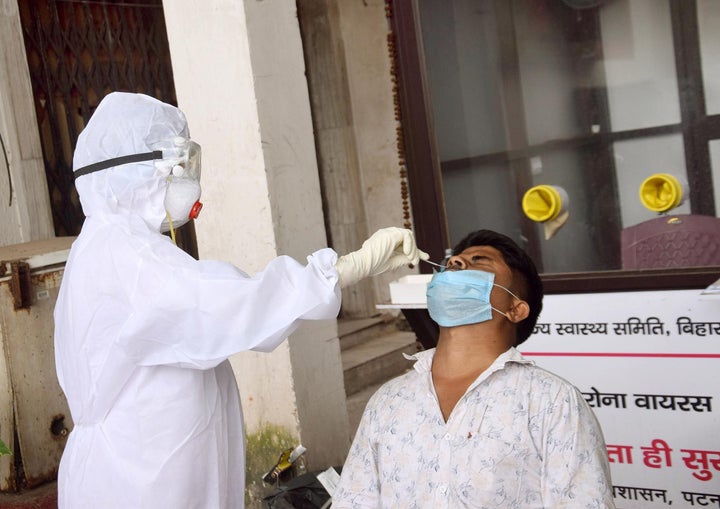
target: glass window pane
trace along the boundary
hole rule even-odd
[[[426,71],[432,97],[432,104],[439,155],[441,161],[465,158],[474,155],[501,151],[507,148],[503,119],[501,77],[499,62],[497,30],[492,1],[468,1],[424,0],[419,4],[423,14],[422,32],[425,43]]]
[[[525,114],[525,127],[529,144],[534,145],[553,140],[567,138],[590,133],[590,128],[583,128],[584,123],[579,120],[577,111],[582,97],[578,92],[604,86],[602,79],[591,75],[578,75],[576,56],[569,43],[568,35],[561,19],[546,18],[538,22],[539,11],[527,7],[527,2],[516,0],[513,5],[513,16],[516,36],[518,67],[522,92],[521,99]],[[497,37],[505,37],[507,34],[498,34]]]
[[[720,30],[720,3],[716,0],[697,0],[700,47],[703,70],[703,77],[707,114],[720,114],[720,58]]]
[[[443,190],[446,198],[445,204],[451,244],[455,244],[469,232],[482,227],[506,233],[517,239],[520,235],[519,227],[520,211],[517,207],[508,207],[508,202],[516,199],[513,179],[504,164],[487,164],[485,165],[472,165],[467,167],[443,171]]]
[[[562,149],[550,151],[534,158],[532,162],[532,179],[528,186],[549,185],[560,187],[567,194],[567,202],[563,204],[569,215],[568,219],[555,236],[546,239],[544,223],[535,223],[535,234],[538,239],[543,261],[543,271],[549,273],[577,272],[619,268],[619,260],[604,256],[603,243],[611,237],[603,228],[602,215],[609,205],[617,214],[616,204],[602,203],[604,196],[614,195],[615,184],[612,178],[589,180],[581,169],[587,167],[585,162],[594,157],[594,150],[590,148],[582,149]]]
[[[720,140],[714,140],[709,143],[712,172],[712,177],[714,193],[714,199],[716,210],[720,210]]]
[[[657,217],[658,213],[650,210],[643,205],[639,196],[640,185],[650,176],[660,173],[674,175],[678,181],[687,185],[687,173],[685,167],[682,135],[669,135],[614,143],[613,149],[618,181],[618,188],[620,196],[622,227],[627,227]],[[690,213],[690,202],[688,198],[681,206],[672,210],[673,214],[685,214]]]
[[[607,83],[612,131],[620,131],[676,123],[680,122],[677,82],[674,57],[672,28],[668,1],[654,0],[620,0],[606,3],[600,10],[604,67]]]

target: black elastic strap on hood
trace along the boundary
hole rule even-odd
[[[150,152],[135,154],[109,159],[80,168],[74,171],[74,178],[76,179],[81,176],[112,167],[126,164],[146,161],[158,159],[162,159],[163,155],[162,151],[153,151]]]

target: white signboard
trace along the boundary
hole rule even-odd
[[[615,501],[618,509],[720,507],[720,300],[702,295],[700,290],[683,291],[638,292],[559,295],[547,295],[534,335],[518,348],[526,356],[551,371],[567,379],[580,389],[598,417],[606,439],[613,480]]]

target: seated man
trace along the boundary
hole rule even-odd
[[[562,378],[543,369],[523,357],[515,348],[530,336],[542,307],[543,287],[531,258],[509,238],[486,229],[469,234],[455,248],[445,271],[435,274],[427,289],[429,316],[440,325],[437,348],[415,354],[415,369],[383,385],[369,400],[342,472],[341,480],[333,498],[333,508],[453,508],[466,507],[530,509],[535,508],[614,508],[608,460],[601,428],[579,390]]]

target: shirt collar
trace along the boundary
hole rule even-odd
[[[490,367],[485,371],[492,372],[504,368],[506,364],[510,363],[527,364],[535,364],[535,362],[524,357],[515,347],[512,347],[497,357]],[[414,369],[421,373],[431,372],[432,362],[436,348],[425,350],[413,355],[403,354],[407,360],[415,360]]]

